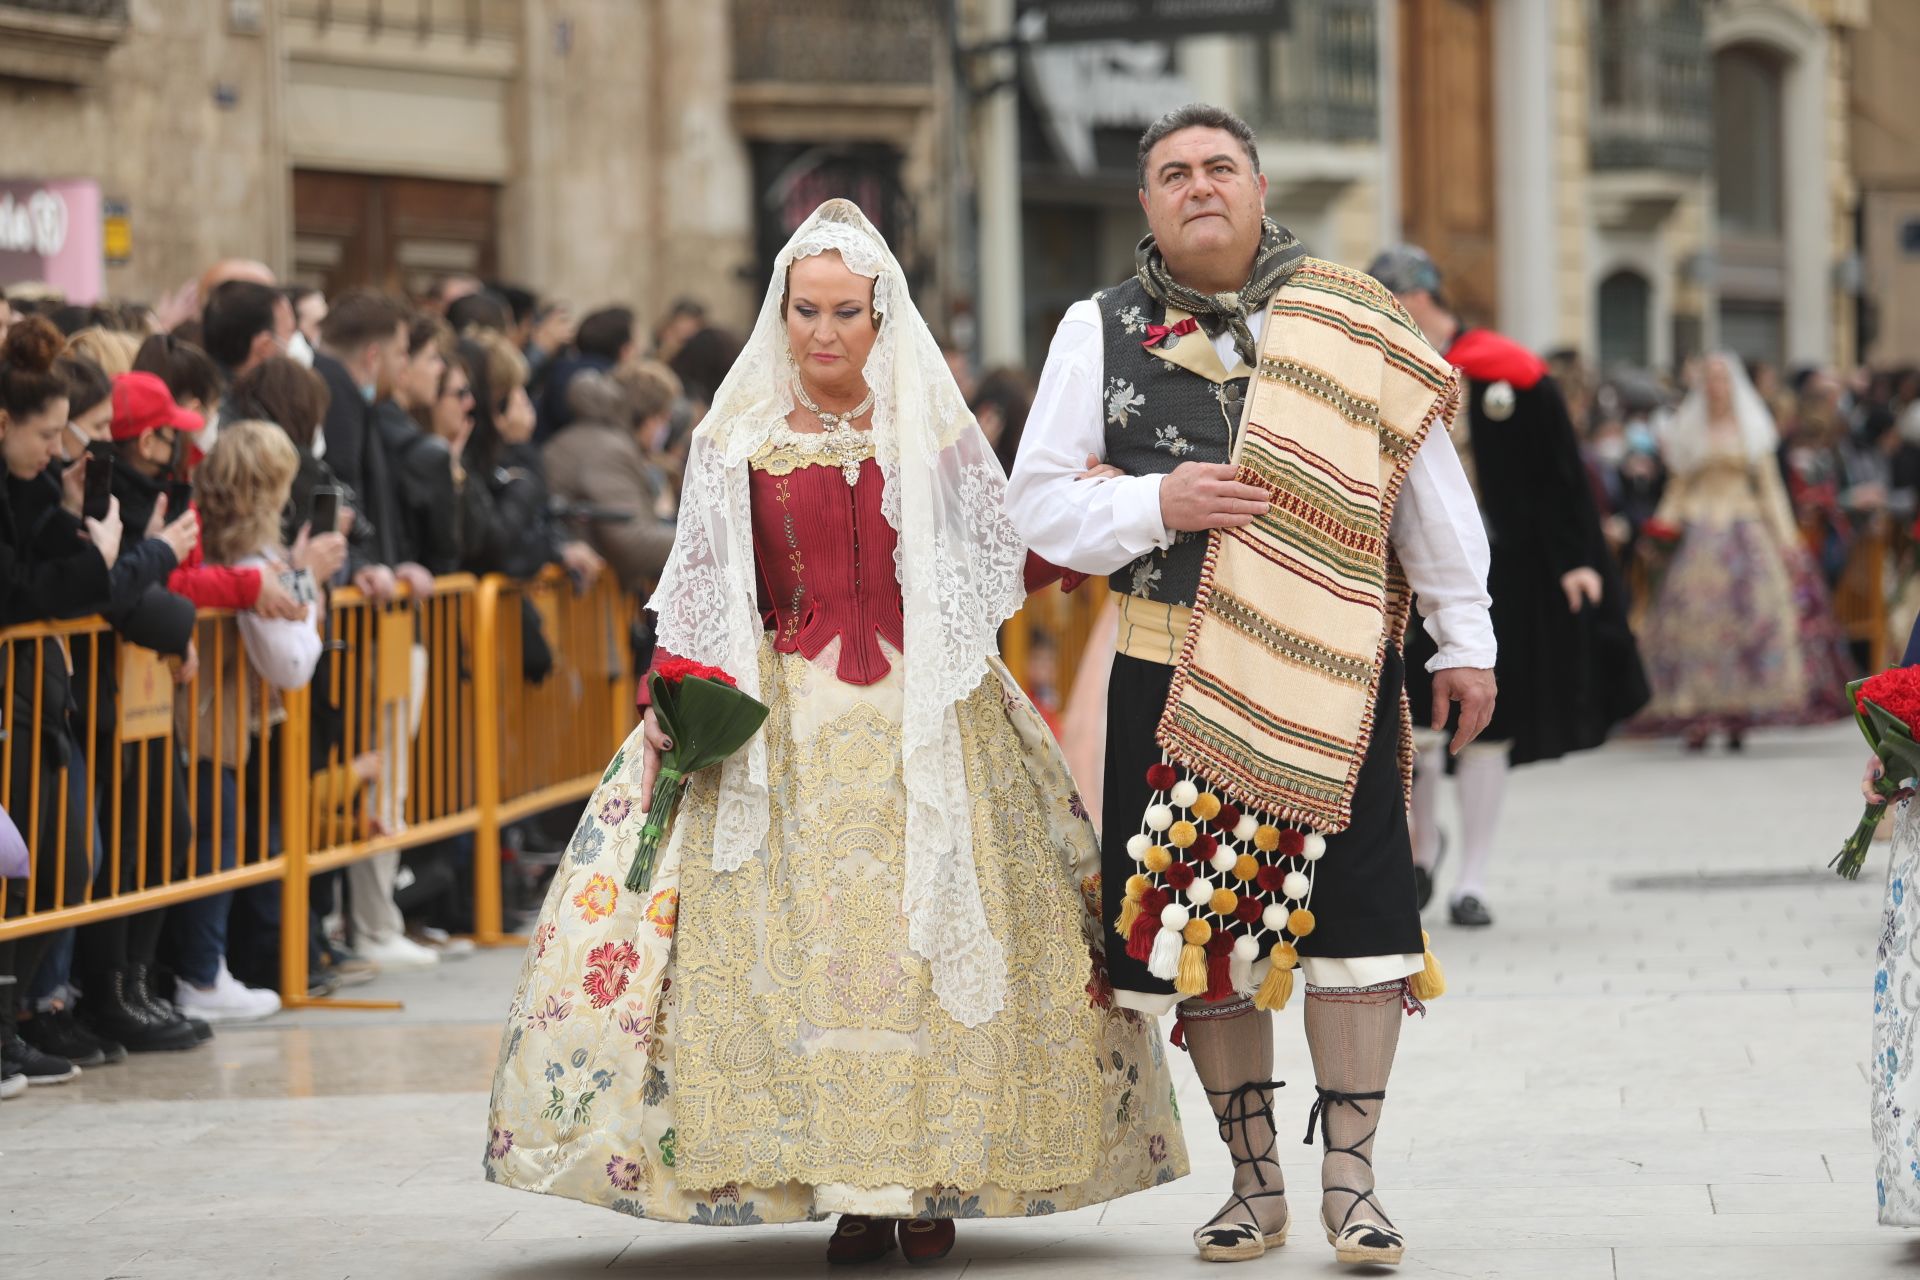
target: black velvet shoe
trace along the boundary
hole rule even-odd
[[[1465,927],[1487,927],[1493,923],[1493,918],[1484,903],[1475,895],[1467,894],[1453,900],[1450,905],[1449,911],[1451,923],[1456,926]]]
[[[96,1067],[124,1061],[127,1051],[120,1043],[94,1035],[77,1021],[71,1009],[64,1008],[38,1012],[30,1019],[22,1017],[17,1026],[21,1039],[44,1054],[66,1060],[76,1067]]]

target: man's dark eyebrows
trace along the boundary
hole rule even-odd
[[[1208,168],[1223,163],[1238,165],[1239,161],[1229,153],[1220,153],[1208,158],[1204,163]]]
[[[1174,173],[1190,171],[1192,166],[1187,161],[1176,159],[1170,159],[1158,167],[1157,174],[1164,179]]]

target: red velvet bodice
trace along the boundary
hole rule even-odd
[[[872,458],[861,462],[858,483],[849,487],[839,466],[809,464],[780,475],[754,468],[750,480],[760,612],[778,651],[815,658],[837,637],[841,640],[836,672],[842,681],[861,686],[885,677],[891,666],[878,642],[883,638],[898,652],[904,650],[904,617],[894,558],[897,535],[882,513],[883,476]]]

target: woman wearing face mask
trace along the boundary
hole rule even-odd
[[[64,339],[44,318],[32,317],[12,325],[0,350],[0,456],[7,473],[0,490],[0,625],[94,613],[108,606],[121,532],[116,502],[102,521],[83,517],[84,469],[71,467],[57,480],[48,474],[66,434],[69,400],[67,382],[53,369]],[[83,767],[84,753],[69,718],[73,708],[66,651],[57,640],[27,640],[10,645],[13,667],[6,721],[15,728],[7,805],[18,813],[37,803],[41,814],[69,813],[68,823],[41,822],[36,848],[31,906],[44,910],[81,901],[92,876],[93,813]],[[27,988],[55,937],[43,933],[0,944],[0,976],[18,980],[0,987],[0,1081],[24,1075],[33,1084],[60,1083],[79,1073],[72,1061],[34,1048],[21,1039],[15,1026]],[[30,885],[14,879],[5,883],[3,910],[10,917],[25,913]],[[37,703],[38,742],[21,729],[35,724]]]
[[[827,1254],[836,1263],[872,1262],[897,1245],[916,1263],[948,1253],[957,1217],[1042,1215],[1111,1199],[1180,1176],[1187,1166],[1163,1057],[1150,1023],[1110,1006],[1097,908],[1095,839],[1046,727],[997,658],[997,628],[1035,583],[1059,575],[1031,561],[1002,509],[1004,478],[881,236],[849,201],[824,204],[781,251],[754,333],[695,437],[677,540],[655,596],[662,648],[724,669],[773,711],[760,735],[723,765],[695,776],[645,890],[624,887],[664,740],[653,714],[614,760],[552,885],[514,1003],[494,1090],[488,1178],[649,1218],[733,1227],[841,1215]]]

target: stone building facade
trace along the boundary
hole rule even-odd
[[[936,298],[947,283],[950,41],[938,7],[915,0],[721,0],[691,4],[637,0],[0,0],[0,183],[74,177],[95,182],[110,211],[123,208],[132,251],[105,269],[105,294],[152,299],[224,256],[259,257],[287,279],[420,290],[435,276],[457,269],[524,283],[580,306],[700,297],[729,323],[747,322],[764,286],[763,266],[791,226],[796,203],[823,194],[861,193],[894,238],[908,269]]]

